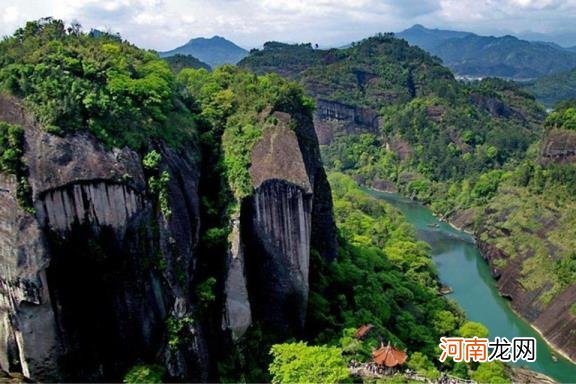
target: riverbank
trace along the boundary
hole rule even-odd
[[[556,382],[551,378],[541,373],[536,372],[528,369],[510,366],[508,372],[509,376],[513,383],[532,384],[555,384]]]
[[[543,337],[541,331],[536,329],[526,318],[513,309],[510,302],[504,298],[500,291],[492,270],[492,266],[481,253],[478,245],[470,241],[474,234],[464,233],[458,230],[456,225],[439,219],[427,207],[416,201],[406,199],[397,194],[369,189],[368,191],[375,196],[384,199],[402,211],[407,219],[418,228],[422,240],[426,241],[431,245],[433,258],[437,266],[441,282],[454,288],[454,293],[448,296],[457,301],[471,320],[482,322],[488,326],[492,336],[510,337],[534,337],[538,340],[538,355],[536,363],[526,364],[528,368],[547,374],[559,382],[573,382],[576,377],[576,366],[568,359],[564,359],[565,354]],[[558,361],[552,356],[558,356]]]
[[[393,191],[379,190],[375,188],[365,187],[372,191],[389,194],[394,194],[400,196],[408,201],[418,204],[429,209],[433,216],[440,221],[445,223],[455,230],[461,232],[468,234],[473,242],[477,245],[483,259],[490,268],[491,275],[495,282],[501,297],[502,296],[510,301],[509,307],[515,314],[521,318],[535,331],[540,335],[545,342],[558,356],[561,356],[576,365],[576,357],[572,356],[561,347],[548,338],[545,332],[541,329],[512,304],[516,304],[514,301],[515,295],[508,292],[503,292],[501,284],[498,283],[502,273],[495,262],[496,258],[491,257],[490,252],[486,249],[485,242],[480,241],[480,235],[472,230],[474,215],[470,211],[455,212],[447,217],[441,216],[431,211],[429,207],[417,200],[406,197],[401,195],[397,192]],[[498,257],[508,259],[508,256],[503,257]]]

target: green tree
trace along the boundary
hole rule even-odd
[[[489,333],[488,329],[482,324],[477,322],[468,321],[460,327],[459,332],[460,336],[466,338],[474,338],[472,337],[484,338],[488,337]]]
[[[438,370],[428,358],[428,357],[420,352],[414,352],[410,357],[407,363],[408,367],[423,375],[427,378],[431,380],[435,380],[440,377],[440,373]]]
[[[163,376],[165,375],[165,370],[162,366],[154,364],[155,365],[138,364],[133,367],[128,371],[124,377],[123,382],[129,384],[154,383],[162,383]]]
[[[504,384],[511,382],[506,373],[505,366],[502,362],[496,361],[481,363],[477,369],[470,374],[471,379],[479,383]]]
[[[273,345],[270,352],[273,356],[273,360],[269,368],[273,383],[340,383],[349,380],[349,373],[346,363],[342,357],[342,351],[340,348],[324,346],[309,346],[303,342],[291,343]]]

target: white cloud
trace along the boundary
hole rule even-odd
[[[46,16],[61,18],[68,22],[76,19],[86,28],[103,28],[118,32],[125,38],[141,46],[160,50],[169,49],[184,43],[192,37],[219,35],[227,37],[246,47],[258,46],[268,40],[317,42],[323,45],[336,45],[359,39],[377,32],[398,31],[416,23],[421,23],[427,26],[469,30],[482,33],[515,32],[530,30],[543,32],[571,27],[576,16],[576,0],[217,0],[21,0],[17,2],[10,0],[0,0],[0,35],[10,34],[27,21]]]

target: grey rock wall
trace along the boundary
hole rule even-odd
[[[84,133],[59,137],[44,132],[17,99],[1,96],[0,101],[0,119],[25,128],[25,150],[24,161],[28,169],[36,215],[25,213],[16,202],[16,184],[13,177],[0,174],[0,368],[7,371],[20,371],[30,379],[44,381],[119,380],[129,367],[139,361],[156,361],[160,356],[172,377],[185,381],[203,381],[207,379],[208,359],[202,328],[195,320],[190,285],[195,273],[196,249],[199,239],[199,201],[197,193],[199,176],[193,150],[176,152],[160,143],[153,144],[162,156],[160,171],[167,170],[171,177],[168,187],[171,216],[166,219],[156,207],[155,197],[148,195],[140,155],[128,149],[106,149],[91,135]],[[187,319],[186,344],[169,346],[165,323],[168,318]]]

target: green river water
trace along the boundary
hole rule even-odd
[[[386,201],[400,210],[409,222],[417,228],[419,239],[428,243],[442,283],[452,288],[454,292],[448,295],[459,303],[470,320],[480,322],[487,326],[490,332],[489,340],[497,336],[510,338],[517,337],[535,337],[537,341],[537,360],[531,364],[519,360],[518,365],[543,373],[562,383],[576,383],[576,365],[554,352],[531,326],[512,311],[508,301],[500,296],[487,264],[482,258],[471,236],[437,219],[430,210],[420,204],[401,197],[396,194],[368,190],[371,195]],[[557,362],[553,360],[553,355],[557,357]]]

